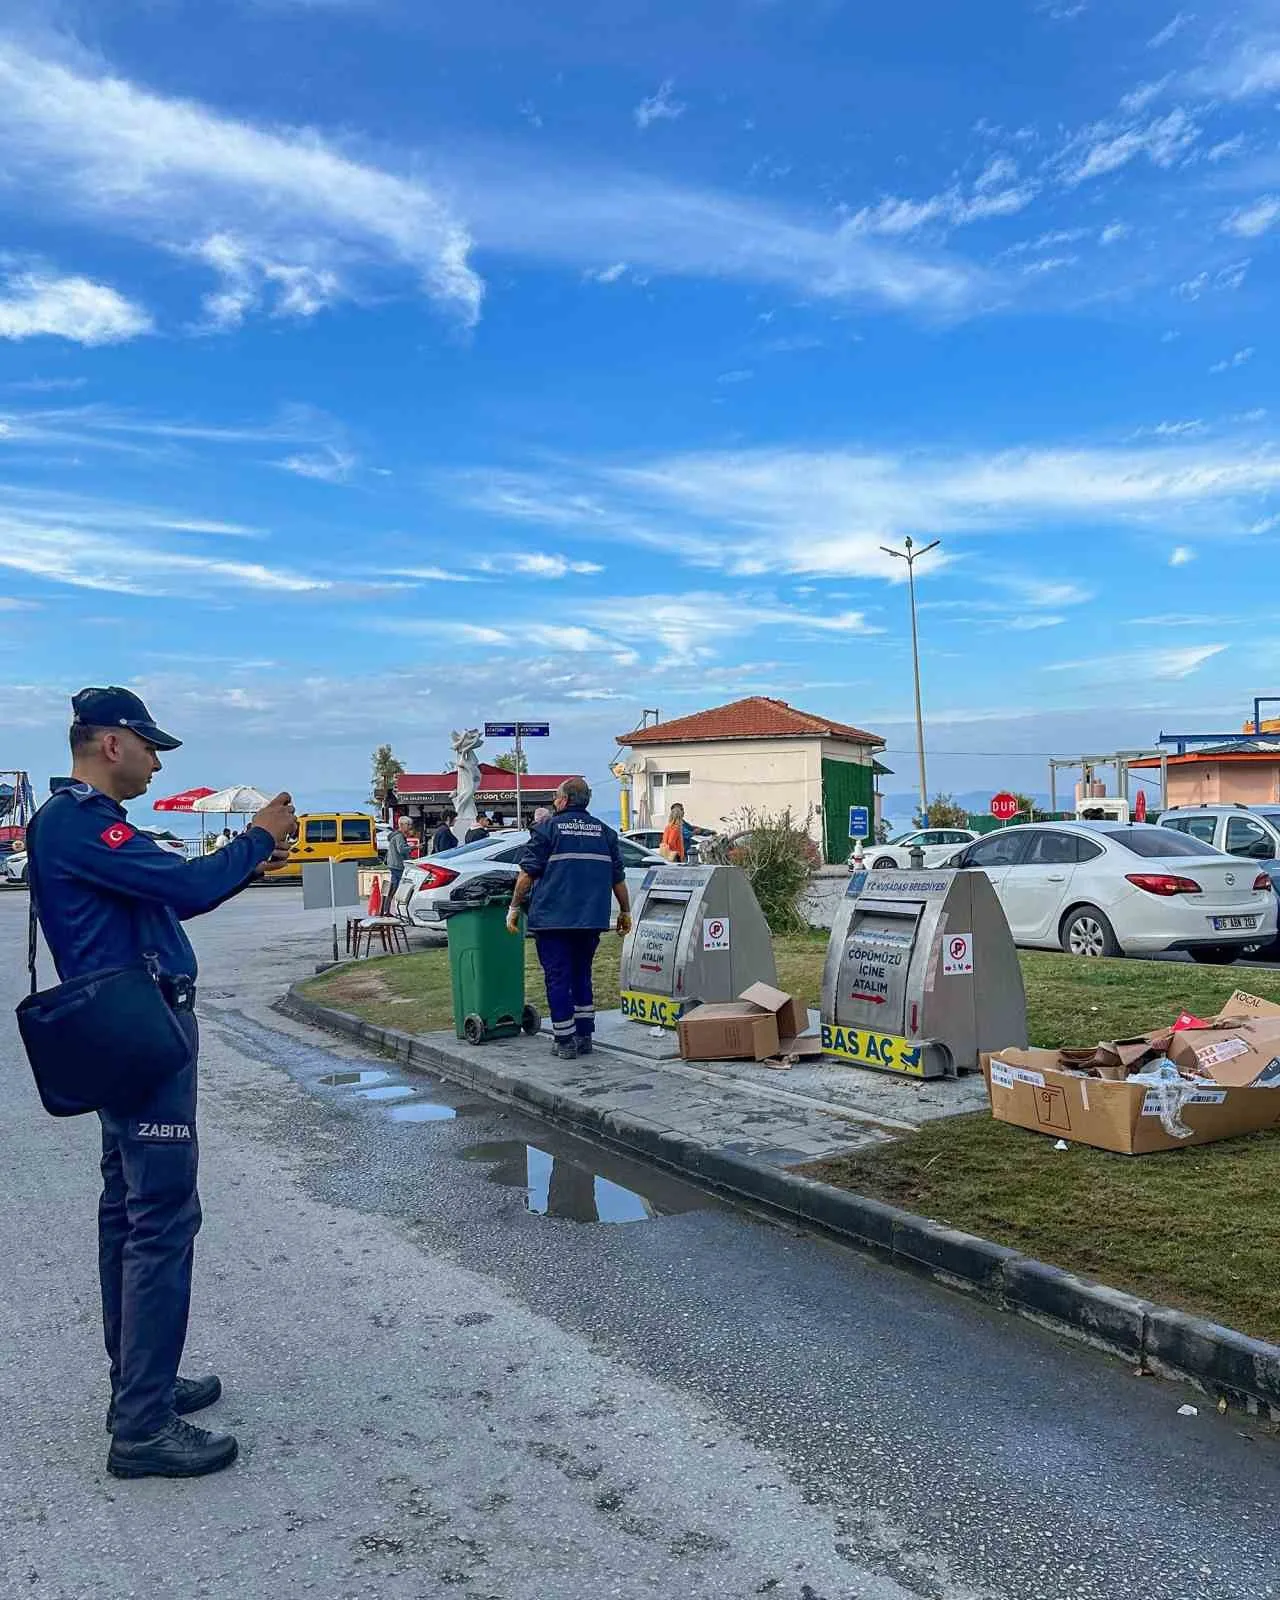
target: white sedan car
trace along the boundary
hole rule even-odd
[[[970,829],[950,828],[940,829],[917,829],[898,836],[885,845],[864,844],[864,860],[871,869],[905,869],[911,866],[910,851],[917,845],[923,850],[923,866],[935,867],[950,859],[959,847],[977,841],[981,836]]]
[[[441,916],[441,908],[483,876],[492,876],[498,881],[513,883],[518,871],[517,863],[531,835],[526,831],[509,830],[432,856],[408,862],[393,903],[397,914],[422,927],[444,932],[446,919]],[[626,879],[634,901],[648,869],[666,864],[660,855],[624,837],[619,839]]]
[[[1267,873],[1196,839],[1156,826],[1102,822],[1064,822],[1018,826],[991,834],[954,856],[947,865],[985,870],[1004,910],[1016,944],[1096,957],[1186,951],[1198,962],[1231,963],[1250,947],[1272,941],[1277,922],[1277,897]]]
[[[7,887],[24,887],[27,882],[27,857],[25,846],[21,846],[5,857],[3,863],[4,882]],[[163,850],[185,857],[187,852],[184,841],[166,830],[139,828],[137,832],[151,837]]]

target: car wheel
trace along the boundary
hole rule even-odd
[[[882,856],[874,860],[872,864],[872,870],[892,870],[897,869],[898,865],[897,861],[893,857]]]
[[[1193,960],[1199,964],[1214,965],[1232,965],[1245,954],[1245,950],[1239,946],[1206,945],[1193,947],[1188,951]]]
[[[1060,942],[1065,953],[1096,958],[1119,956],[1122,952],[1109,921],[1103,912],[1095,907],[1087,905],[1073,911],[1063,923]]]

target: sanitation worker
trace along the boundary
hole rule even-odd
[[[529,901],[528,924],[544,974],[556,1056],[566,1059],[592,1052],[595,1021],[591,968],[601,935],[612,924],[620,936],[631,928],[629,895],[616,831],[587,811],[592,792],[584,777],[572,777],[561,784],[555,795],[553,815],[535,827],[520,860],[520,868],[507,919],[508,931],[518,934],[520,909]],[[619,905],[616,920],[612,916],[612,899]]]

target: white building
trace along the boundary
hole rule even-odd
[[[788,808],[799,824],[809,815],[811,831],[828,861],[841,861],[849,854],[848,807],[863,804],[878,818],[877,775],[888,771],[875,760],[885,741],[876,734],[798,710],[775,698],[758,696],[635,730],[618,739],[631,750],[632,800],[637,826],[660,826],[672,802],[682,802],[689,822],[719,830],[746,808],[775,815]]]

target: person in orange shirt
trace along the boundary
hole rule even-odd
[[[670,862],[683,863],[687,860],[685,837],[684,808],[680,803],[674,803],[670,808],[668,821],[663,833],[660,849],[661,855]]]

